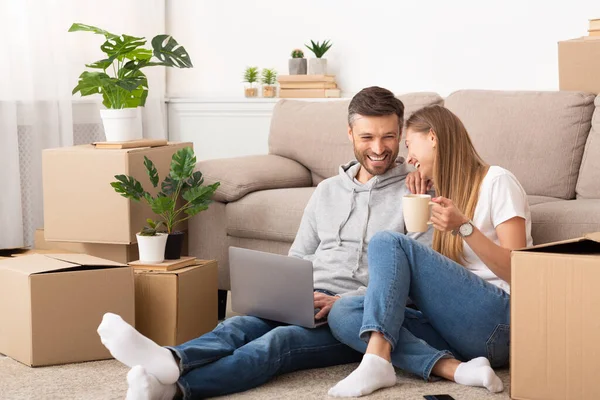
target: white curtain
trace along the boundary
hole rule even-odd
[[[81,98],[70,95],[85,64],[104,58],[100,48],[105,38],[86,32],[67,32],[73,22],[95,25],[114,33],[146,37],[148,47],[153,36],[165,33],[165,0],[0,0],[0,33],[3,55],[0,59],[0,185],[2,192],[0,199],[0,249],[32,245],[34,230],[43,226],[42,149],[88,143],[105,139],[99,116],[100,98]],[[149,94],[143,115],[144,137],[166,138],[166,120],[164,103],[166,75],[163,66],[143,70],[149,78]]]

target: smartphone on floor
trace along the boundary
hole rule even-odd
[[[439,394],[437,395],[428,395],[422,396],[427,400],[455,400],[452,396],[445,394]]]

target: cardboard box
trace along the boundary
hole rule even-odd
[[[600,289],[600,231],[581,238],[537,246],[512,253],[511,262],[512,275],[511,286],[511,394],[512,399],[541,400],[600,399],[600,385],[596,383],[597,361],[600,357]]]
[[[600,93],[600,39],[579,38],[560,42],[558,44],[559,84],[560,90],[577,91],[584,91],[596,94]]]
[[[192,147],[192,143],[171,143],[167,146],[148,148],[122,149],[97,149],[92,145],[86,145],[43,150],[44,225],[46,241],[55,241],[118,244],[137,243],[135,235],[146,225],[146,218],[157,218],[145,201],[130,201],[115,192],[110,183],[115,181],[114,175],[124,174],[134,176],[142,185],[144,189],[154,195],[159,191],[160,183],[169,172],[172,155],[178,150],[187,146]],[[159,180],[159,188],[153,188],[149,180],[144,163],[144,155],[151,159],[158,170]],[[187,223],[182,223],[177,230],[187,230]]]
[[[121,315],[125,321],[133,324],[135,319],[133,270],[128,266],[82,254],[35,254],[0,260],[0,352],[29,366],[41,366],[95,360],[108,359],[112,356],[102,344],[96,331],[103,315],[108,311]]]
[[[45,240],[45,234],[44,229],[37,229],[34,236],[34,246],[35,250],[46,250],[65,251],[75,253],[87,254],[93,256],[125,264],[139,259],[139,253],[137,244],[113,244],[91,243],[63,242],[49,242]]]
[[[128,245],[122,244],[81,243],[73,242],[49,242],[45,240],[45,236],[44,229],[37,229],[34,236],[34,250],[39,252],[39,250],[50,250],[86,254],[124,264],[134,261],[139,260],[139,252],[137,243]],[[182,255],[188,255],[188,233],[184,230],[184,239],[182,249]]]
[[[217,261],[199,261],[199,265],[193,266],[171,271],[147,271],[135,270],[136,328],[143,334],[162,346],[170,346],[177,345],[198,337],[214,329],[217,324],[218,304]]]

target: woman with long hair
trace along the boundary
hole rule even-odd
[[[366,295],[341,298],[335,302],[329,316],[330,329],[338,340],[365,354],[358,368],[329,391],[330,395],[342,397],[362,396],[381,388],[396,385],[394,366],[422,377],[427,381],[434,375],[466,385],[484,387],[493,392],[503,391],[503,384],[491,368],[507,365],[509,360],[510,320],[510,251],[532,245],[530,211],[525,191],[512,173],[500,167],[487,165],[477,153],[463,124],[452,112],[441,106],[430,106],[415,112],[406,122],[406,145],[408,149],[408,162],[416,167],[422,178],[433,180],[436,197],[432,199],[431,220],[434,229],[432,249],[398,232],[378,232],[368,244],[369,283]],[[409,298],[417,309],[405,307]]]

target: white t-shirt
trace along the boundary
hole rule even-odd
[[[500,244],[495,228],[504,222],[514,217],[524,218],[526,222],[526,238],[528,247],[533,245],[531,234],[531,215],[526,192],[512,173],[498,166],[490,166],[488,171],[481,184],[478,202],[475,209],[473,223],[482,233],[496,244]],[[465,267],[483,279],[499,287],[510,294],[510,288],[509,284],[495,275],[478,257],[463,239],[465,259]]]

